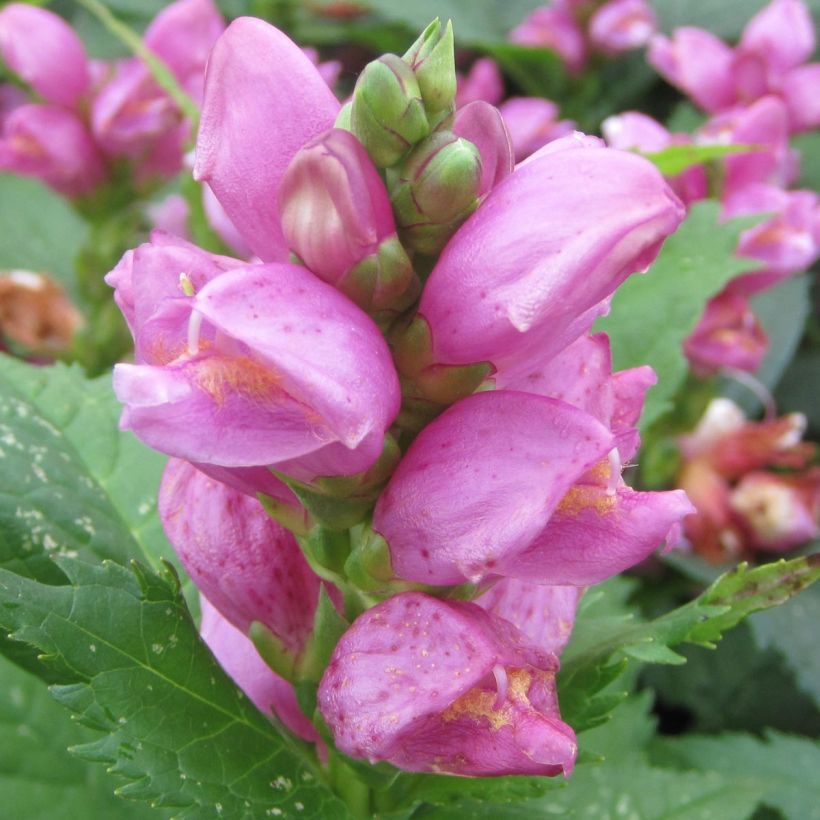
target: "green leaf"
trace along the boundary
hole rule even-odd
[[[800,153],[799,173],[799,179],[794,187],[816,190],[820,189],[820,132],[815,130],[797,135],[791,139],[792,147]]]
[[[724,145],[704,145],[685,144],[670,146],[662,151],[641,153],[641,155],[653,163],[664,176],[674,176],[693,166],[720,159],[736,153],[745,153],[756,150],[755,146],[738,144]]]
[[[177,809],[176,817],[258,818],[272,816],[349,817],[345,807],[319,780],[320,771],[301,748],[281,734],[231,682],[202,643],[172,574],[156,575],[137,565],[133,572],[109,562],[94,567],[72,558],[59,558],[60,566],[70,580],[70,585],[50,586],[0,570],[0,623],[19,639],[36,646],[61,682],[51,690],[58,701],[76,713],[85,725],[105,733],[100,739],[72,750],[81,758],[107,764],[114,773],[130,781],[117,792],[123,796]]]
[[[652,748],[653,758],[663,765],[702,771],[711,771],[723,776],[751,779],[760,791],[763,802],[780,810],[786,818],[805,820],[820,820],[820,780],[816,777],[820,767],[820,747],[816,740],[767,731],[764,740],[751,735],[725,733],[714,737],[691,736],[679,739],[658,739]]]
[[[763,649],[770,649],[780,653],[795,677],[796,682],[800,689],[813,698],[816,704],[820,705],[820,656],[817,651],[817,626],[820,622],[820,586],[811,589],[771,611],[754,615],[748,621],[752,633],[758,646]]]
[[[722,0],[718,4],[712,0],[653,0],[652,6],[658,15],[661,30],[668,32],[678,26],[694,26],[707,29],[712,33],[722,38],[733,40],[739,37],[743,28],[752,16],[768,4],[768,0]],[[805,0],[816,19],[820,10],[820,0]]]
[[[86,224],[65,199],[35,180],[8,174],[0,174],[0,270],[21,269],[50,274],[76,299],[77,295],[74,262],[86,240],[88,231]]]
[[[463,801],[454,815],[452,808],[436,808],[416,813],[413,820],[450,820],[455,816],[460,820],[531,820],[543,817],[590,818],[596,820],[705,820],[710,817],[725,820],[748,820],[757,805],[762,790],[750,779],[727,778],[715,773],[681,772],[657,768],[638,762],[620,762],[607,765],[578,767],[565,789],[555,791],[538,800],[505,806],[482,802]]]
[[[508,31],[523,20],[526,15],[539,4],[534,0],[507,0],[503,3],[486,2],[478,3],[473,0],[415,0],[411,3],[398,3],[393,0],[367,0],[366,6],[386,20],[405,24],[414,30],[421,31],[437,16],[443,20],[452,19],[457,44],[463,45],[469,42],[496,42],[505,40]]]
[[[603,710],[596,699],[618,670],[613,663],[624,656],[644,662],[657,663],[683,663],[685,659],[670,648],[686,642],[712,647],[722,634],[753,612],[781,604],[820,577],[820,561],[815,555],[772,563],[752,569],[743,564],[723,575],[693,601],[654,620],[638,623],[629,615],[582,616],[578,618],[572,639],[562,656],[562,666],[558,681],[564,719],[578,730],[599,721]]]
[[[64,577],[48,556],[73,553],[90,560],[109,558],[124,563],[131,558],[140,558],[160,567],[160,559],[173,557],[156,515],[156,495],[165,459],[138,442],[131,434],[117,430],[120,407],[112,392],[109,377],[87,381],[78,368],[59,365],[38,368],[0,354],[0,488],[0,565],[49,583]]]
[[[680,650],[688,662],[682,667],[656,666],[641,669],[641,682],[655,691],[664,712],[694,732],[712,733],[730,730],[759,733],[768,727],[787,732],[820,733],[820,716],[812,699],[798,688],[793,674],[779,653],[772,649],[762,649],[757,645],[747,621],[734,629],[723,638],[716,650],[695,646],[685,646]]]
[[[647,274],[633,276],[615,292],[610,314],[596,324],[596,329],[606,331],[611,339],[614,367],[619,370],[649,363],[658,374],[658,384],[648,392],[640,427],[645,428],[671,408],[672,399],[686,376],[687,364],[682,349],[682,343],[695,327],[709,299],[720,291],[729,280],[741,273],[756,269],[761,263],[733,256],[739,235],[761,219],[758,215],[718,224],[720,206],[717,202],[707,201],[694,205],[677,232],[667,239],[657,259]]]
[[[76,820],[80,818],[116,818],[120,820],[159,820],[168,814],[115,797],[114,791],[118,783],[98,766],[86,763],[69,755],[68,747],[88,742],[94,734],[71,720],[69,714],[52,700],[44,683],[0,657],[0,690],[4,695],[0,700],[0,793],[3,797],[4,814],[17,820]]]

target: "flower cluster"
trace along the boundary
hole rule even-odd
[[[801,440],[807,424],[805,417],[798,413],[757,422],[748,421],[740,408],[728,399],[714,399],[693,434],[681,438],[683,464],[676,483],[686,491],[698,511],[684,520],[684,531],[693,548],[711,562],[720,563],[745,557],[757,552],[781,553],[804,543],[820,535],[820,469],[816,465],[817,455],[815,445]]]
[[[0,169],[38,178],[62,194],[74,198],[88,195],[113,176],[116,164],[127,163],[137,184],[174,177],[181,169],[190,126],[177,104],[156,82],[144,61],[134,58],[110,62],[89,59],[80,38],[62,18],[45,9],[22,3],[9,3],[0,12],[0,57],[17,81],[0,84]],[[180,87],[196,102],[201,99],[206,63],[211,48],[226,26],[213,0],[176,0],[156,17],[144,35],[144,45],[169,68]]]
[[[735,50],[705,31],[692,28],[677,29],[671,39],[658,34],[652,41],[648,58],[664,77],[687,93],[693,101],[712,115],[694,134],[670,134],[661,124],[641,113],[629,112],[607,119],[602,130],[610,146],[651,152],[686,143],[740,145],[745,151],[725,158],[720,178],[704,166],[692,166],[670,182],[687,205],[711,195],[721,199],[723,219],[759,214],[768,216],[741,236],[736,254],[755,261],[758,267],[733,279],[709,304],[698,326],[686,341],[685,352],[696,375],[708,376],[725,367],[754,373],[766,353],[768,341],[750,305],[749,298],[809,268],[820,256],[820,206],[816,192],[788,189],[798,176],[799,156],[789,145],[789,136],[795,132],[819,126],[816,101],[806,99],[812,78],[820,78],[820,64],[802,65],[814,49],[815,38],[812,20],[802,0],[773,0],[748,23]]]
[[[675,535],[691,506],[682,491],[644,493],[627,487],[620,473],[638,447],[637,421],[654,373],[647,367],[613,373],[607,337],[589,331],[627,275],[647,268],[684,215],[680,201],[650,162],[578,133],[550,143],[513,170],[513,152],[503,119],[489,103],[476,100],[456,110],[452,29],[433,22],[404,56],[384,55],[363,69],[350,102],[341,108],[311,60],[279,30],[259,20],[240,17],[218,40],[209,59],[194,173],[208,185],[258,260],[250,263],[209,253],[164,232],[127,254],[107,278],[134,336],[135,359],[115,369],[114,387],[124,406],[122,426],[171,457],[161,489],[160,512],[168,537],[207,602],[203,633],[217,656],[262,709],[272,710],[303,739],[318,740],[310,705],[315,701],[327,742],[345,754],[413,770],[475,775],[570,773],[577,752],[573,730],[560,719],[554,678],[582,590],[638,562]],[[333,611],[351,625],[335,644],[323,629]],[[293,683],[308,714],[295,709]]]
[[[645,46],[656,30],[656,19],[650,4],[644,0],[553,0],[549,4],[537,9],[510,33],[510,41],[521,45],[551,49],[559,56],[571,73],[582,72],[593,55],[612,56]]]

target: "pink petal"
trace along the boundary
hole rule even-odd
[[[718,38],[706,31],[691,26],[675,29],[672,40],[662,35],[655,35],[650,42],[647,58],[650,64],[669,82],[691,97],[700,107],[709,112],[718,112],[732,105],[736,98],[732,67],[733,51]]]
[[[87,55],[81,40],[65,20],[50,11],[23,3],[9,3],[0,12],[0,58],[47,102],[73,109],[89,89],[90,77]]]
[[[451,129],[456,135],[472,142],[478,150],[481,158],[481,180],[478,194],[483,197],[512,172],[514,164],[513,148],[509,132],[499,111],[491,105],[482,101],[474,101],[459,109],[455,115]]]
[[[507,620],[527,636],[532,643],[544,650],[559,654],[570,638],[575,618],[576,607],[584,590],[576,586],[559,586],[536,584],[510,578],[503,578],[475,602],[494,615]]]
[[[423,430],[410,447],[378,501],[374,515],[374,528],[387,540],[397,576],[422,583],[447,584],[475,581],[493,573],[505,556],[519,554],[545,526],[552,510],[576,479],[612,447],[611,434],[588,414],[553,399],[511,391],[483,392],[459,401]]]
[[[346,754],[375,761],[386,760],[405,770],[447,772],[464,775],[535,774],[551,775],[572,770],[576,749],[574,733],[560,720],[554,686],[555,657],[526,645],[524,637],[513,626],[472,604],[441,601],[419,593],[402,593],[373,608],[357,619],[336,647],[319,689],[319,709],[334,735],[336,746]]]
[[[232,23],[213,49],[209,62],[194,174],[197,179],[208,182],[228,215],[254,252],[264,260],[286,260],[288,251],[281,229],[277,197],[280,181],[293,156],[307,141],[331,127],[340,105],[312,63],[290,39],[269,24],[253,18],[240,18]]]
[[[643,493],[636,492],[621,482],[615,492],[595,483],[577,483],[564,497],[541,534],[526,552],[504,561],[499,569],[499,574],[535,583],[566,584],[585,586],[600,582],[638,563],[664,544],[669,535],[694,508],[682,490]]]
[[[490,58],[482,58],[475,60],[466,76],[459,76],[456,103],[458,109],[472,102],[482,100],[492,105],[497,105],[504,96],[504,82],[499,68],[495,61]]]
[[[783,78],[780,93],[785,101],[789,112],[791,131],[796,132],[805,131],[820,127],[820,97],[817,93],[817,89],[820,84],[820,63],[812,63],[792,70]]]
[[[210,478],[185,461],[171,459],[166,467],[159,493],[159,512],[166,534],[190,577],[205,596],[240,632],[247,633],[253,620],[265,624],[285,645],[294,656],[299,655],[311,633],[321,582],[311,570],[292,534],[270,518],[259,501]]]
[[[91,135],[79,117],[70,110],[56,106],[27,104],[14,108],[3,121],[3,133],[0,139],[0,169],[39,179],[60,193],[70,197],[77,197],[90,193],[105,180],[107,169]]]
[[[164,8],[154,19],[144,34],[144,42],[171,70],[177,79],[196,100],[200,100],[205,69],[211,49],[225,28],[225,23],[213,0],[178,0]]]
[[[738,50],[755,52],[763,57],[773,71],[781,73],[799,65],[811,56],[815,47],[814,24],[807,6],[800,0],[773,0],[749,21],[744,29]]]
[[[449,364],[468,364],[486,361],[499,365],[520,362],[526,355],[536,355],[542,360],[558,352],[590,327],[578,319],[591,319],[600,312],[595,307],[608,298],[630,273],[646,268],[655,257],[664,238],[678,227],[684,209],[656,169],[643,158],[570,137],[550,144],[515,169],[514,173],[500,184],[449,241],[424,289],[419,310],[432,329],[434,361]]]

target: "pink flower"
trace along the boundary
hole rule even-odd
[[[646,0],[609,0],[595,11],[589,21],[589,34],[592,45],[604,54],[613,55],[626,51],[642,47],[647,43],[657,28],[657,21],[653,10]]]
[[[14,108],[3,120],[0,141],[0,169],[37,178],[66,196],[78,197],[90,192],[106,178],[106,167],[91,136],[82,121],[68,109],[50,105],[26,104]]]
[[[75,107],[90,88],[89,66],[84,46],[75,32],[61,17],[47,10],[23,3],[9,3],[0,12],[0,58],[47,102],[69,108]]]
[[[241,633],[247,634],[253,621],[263,623],[279,641],[288,655],[297,660],[311,634],[321,583],[319,578],[312,572],[292,534],[272,520],[259,501],[210,478],[185,461],[171,459],[166,467],[159,493],[159,513],[167,536],[186,571],[202,593]]]
[[[721,111],[731,106],[736,100],[732,70],[733,54],[731,48],[709,32],[694,27],[684,27],[675,30],[672,40],[661,34],[654,36],[650,42],[647,58],[650,64],[668,81],[679,88],[703,109],[712,113]]]
[[[337,645],[318,692],[319,708],[332,733],[337,747],[346,754],[375,762],[383,760],[408,771],[428,771],[477,776],[512,774],[569,775],[573,766],[577,747],[572,729],[560,720],[554,678],[558,664],[554,654],[533,647],[512,625],[471,603],[446,602],[418,593],[402,593],[380,604],[359,617]]]
[[[499,107],[510,134],[515,151],[515,162],[521,162],[544,145],[570,133],[575,125],[570,121],[559,121],[559,110],[557,105],[549,100],[533,97],[510,97]]]
[[[145,179],[153,172],[163,176],[172,176],[181,169],[188,127],[175,103],[156,82],[147,66],[138,58],[120,61],[95,95],[91,115],[92,128],[99,143],[108,155],[114,157],[124,156],[139,161],[140,175]],[[212,0],[178,0],[165,8],[152,22],[145,34],[144,42],[169,68],[180,85],[196,102],[201,99],[206,65],[211,48],[224,29],[224,21]]]
[[[297,151],[309,141],[331,128],[340,106],[315,67],[299,48],[281,32],[263,21],[251,18],[240,18],[232,23],[213,49],[209,65],[194,171],[196,178],[208,183],[228,215],[254,252],[264,261],[286,261],[289,250],[282,230],[278,199],[279,186],[287,168]]]
[[[279,206],[282,230],[288,245],[314,274],[343,291],[364,308],[387,309],[405,293],[415,277],[409,260],[399,244],[393,212],[385,185],[364,148],[354,135],[341,129],[332,129],[304,145],[290,162],[279,189]]]
[[[183,242],[156,234],[153,241],[129,252],[107,278],[135,336],[136,363],[116,365],[114,381],[118,397],[125,404],[121,424],[156,449],[198,463],[234,468],[277,464],[277,469],[307,481],[317,476],[356,473],[369,467],[381,453],[384,434],[398,411],[399,387],[387,346],[373,322],[344,297],[303,268],[286,264],[250,265],[209,254]]]
[[[477,582],[486,576],[512,574],[506,569],[533,543],[572,484],[609,452],[613,445],[612,435],[595,418],[563,402],[515,391],[484,392],[461,400],[421,431],[405,455],[376,504],[373,526],[388,542],[396,576],[407,580],[437,585]]]
[[[646,268],[654,259],[664,238],[676,229],[683,216],[683,208],[655,168],[641,157],[602,147],[598,140],[569,137],[546,145],[492,191],[483,204],[451,238],[425,286],[418,312],[432,334],[432,363],[462,365],[491,361],[497,368],[508,363],[518,364],[530,354],[543,362],[588,330],[595,317],[605,310],[605,301],[630,273]]]
[[[584,69],[587,59],[587,47],[583,31],[569,8],[564,4],[537,8],[518,26],[511,31],[509,37],[510,41],[519,45],[553,50],[563,61],[571,73],[578,73]]]
[[[739,104],[749,104],[767,95],[778,95],[788,107],[790,132],[810,129],[820,124],[820,105],[813,90],[820,75],[820,64],[803,64],[813,54],[815,42],[814,26],[807,6],[800,0],[774,0],[753,17],[746,26],[736,49],[732,49],[707,32],[693,28],[676,29],[671,40],[658,34],[652,41],[649,54],[650,63],[671,83],[687,94],[700,106],[711,113],[721,112]]]
[[[780,74],[796,67],[811,57],[815,46],[814,24],[807,6],[800,0],[773,0],[752,18],[744,28],[738,48],[740,54],[752,53],[759,56],[764,62],[768,71],[774,74]]]
[[[311,722],[299,708],[293,686],[271,670],[258,654],[252,642],[225,618],[217,610],[204,596],[200,596],[202,619],[200,630],[201,636],[223,669],[245,693],[259,710],[270,715],[275,713],[285,726],[303,740],[320,744],[320,749],[323,744]]]
[[[696,513],[687,517],[683,523],[686,536],[696,551],[715,564],[759,551],[782,552],[816,537],[820,528],[820,471],[810,465],[816,454],[816,445],[802,441],[807,419],[798,413],[759,422],[749,422],[738,406],[726,399],[719,398],[712,401],[696,429],[679,441],[684,462],[677,483],[684,488],[696,506]]]
[[[725,366],[748,372],[755,372],[759,367],[768,348],[768,338],[745,297],[733,292],[725,292],[710,300],[703,315],[694,330],[684,342],[684,351],[695,374],[703,378],[713,375]]]
[[[494,106],[500,102],[504,95],[504,84],[500,69],[495,61],[490,58],[479,58],[473,63],[467,75],[459,75],[458,88],[456,99],[456,107],[460,108],[472,102],[479,101],[484,101]]]
[[[738,247],[738,255],[762,261],[766,268],[734,278],[728,288],[734,293],[749,296],[768,288],[790,276],[808,269],[820,257],[820,207],[817,195],[811,191],[784,191],[777,187],[750,183],[724,202],[723,217],[729,219],[755,213],[773,213],[772,217],[742,233]]]
[[[814,468],[801,475],[794,476],[763,472],[754,472],[746,474],[733,489],[728,499],[729,507],[738,518],[752,549],[767,552],[785,552],[808,542],[820,535],[820,469]]]

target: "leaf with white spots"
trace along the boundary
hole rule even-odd
[[[322,774],[311,751],[281,734],[227,678],[200,639],[172,573],[157,575],[138,565],[131,571],[108,561],[97,567],[72,558],[56,558],[70,584],[46,584],[0,569],[0,626],[42,653],[55,681],[51,693],[89,727],[103,733],[99,739],[72,749],[80,758],[107,764],[112,772],[128,782],[116,792],[122,796],[173,809],[174,817],[243,820],[271,817],[348,818],[347,808],[322,782]]]
[[[58,365],[38,368],[0,354],[0,542],[0,566],[46,581],[63,577],[51,561],[44,560],[49,554],[66,552],[90,559],[110,558],[121,563],[134,557],[160,567],[160,559],[174,557],[155,512],[157,491],[165,458],[142,445],[131,433],[117,430],[121,407],[113,395],[109,376],[88,381],[79,369]]]

